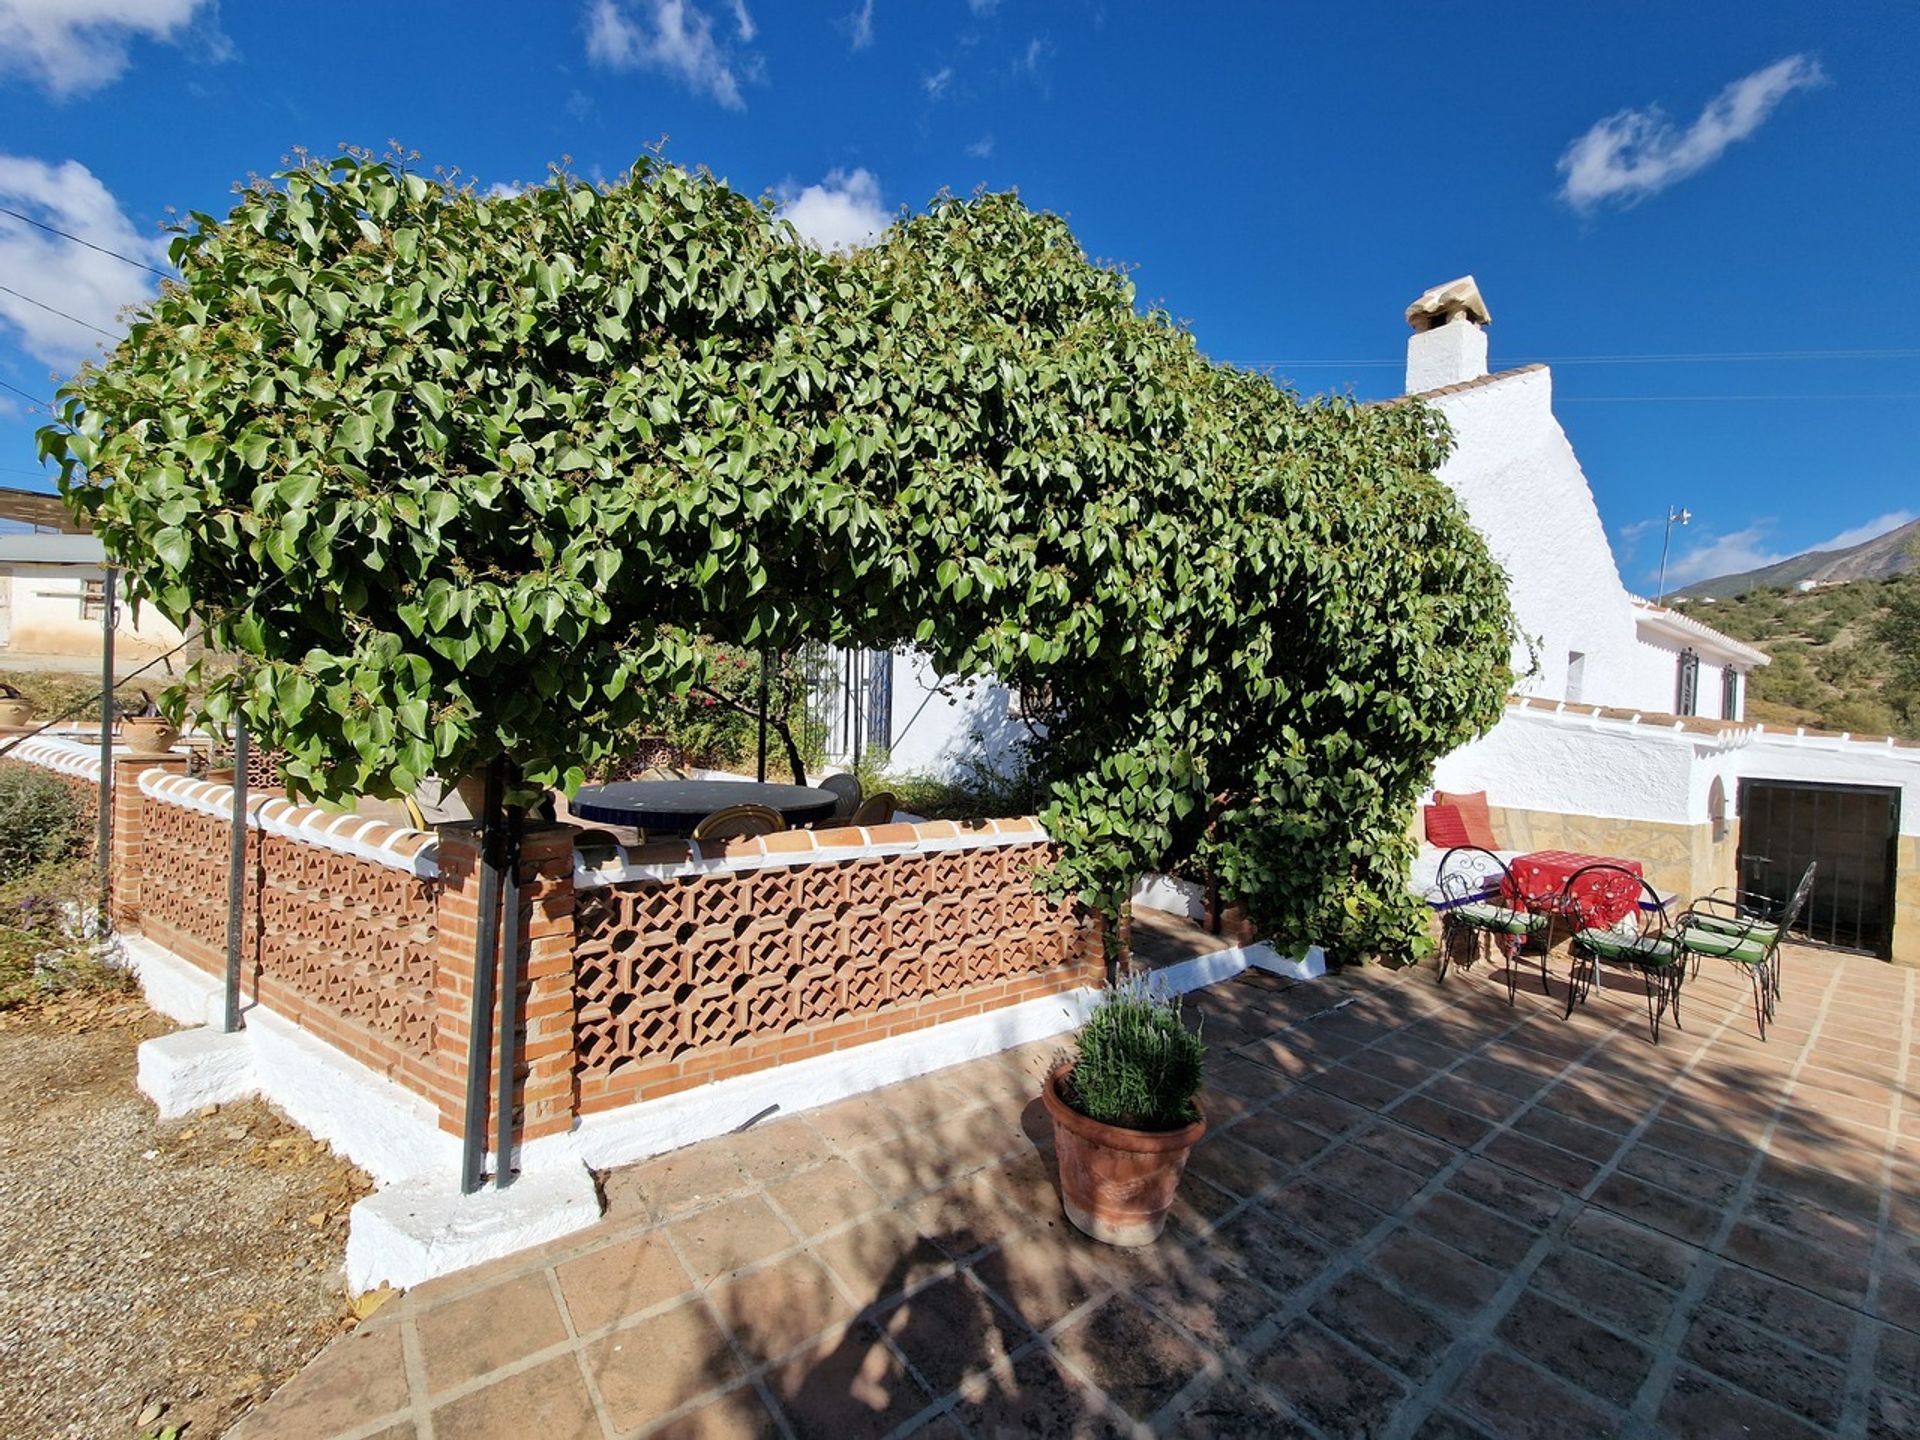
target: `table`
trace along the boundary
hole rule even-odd
[[[806,825],[831,817],[838,798],[826,790],[811,787],[753,782],[693,780],[647,780],[583,787],[568,805],[572,816],[597,823],[636,827],[654,833],[687,834],[708,814],[731,805],[761,804],[779,812],[789,825]]]
[[[1535,910],[1558,901],[1570,877],[1585,867],[1602,864],[1621,868],[1642,879],[1644,869],[1639,861],[1554,850],[1519,855],[1510,864],[1513,892],[1508,898]],[[1628,887],[1616,873],[1601,872],[1585,878],[1574,897],[1583,925],[1595,928],[1610,928],[1644,904],[1644,891],[1640,886]]]

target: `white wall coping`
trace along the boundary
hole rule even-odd
[[[574,882],[576,888],[596,888],[640,881],[658,881],[766,868],[786,868],[843,862],[848,860],[1044,844],[1051,839],[1036,820],[1017,830],[978,830],[949,835],[918,834],[911,840],[874,840],[868,827],[840,827],[840,831],[857,828],[862,838],[859,844],[822,846],[814,839],[815,833],[836,833],[832,829],[816,832],[801,830],[779,832],[783,836],[803,836],[810,849],[758,853],[705,855],[699,841],[687,841],[688,857],[685,861],[635,862],[625,845],[588,847],[588,853],[604,857],[595,862],[576,847]]]
[[[22,741],[0,758],[12,759],[68,775],[99,782],[101,773],[98,741],[91,744],[53,734],[42,734]]]
[[[353,813],[331,814],[313,807],[297,805],[281,796],[248,796],[246,825],[250,828],[430,879],[437,877],[437,836],[431,832],[402,827]],[[139,783],[142,793],[158,801],[231,821],[235,791],[232,785],[195,780],[156,769],[141,774]]]

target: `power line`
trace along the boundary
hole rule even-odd
[[[42,410],[51,415],[55,413],[50,403],[17,386],[6,380],[0,378],[0,387],[10,391],[22,397],[31,403],[34,407]]]
[[[0,213],[88,248],[165,279],[176,278],[173,274],[62,230],[8,207],[0,206]]]
[[[1522,357],[1507,362],[1513,365],[1539,363],[1559,365],[1666,364],[1738,362],[1859,361],[1903,360],[1920,358],[1920,349],[1902,348],[1894,349],[1846,349],[1787,351],[1693,352],[1603,355]],[[1405,364],[1404,359],[1366,359],[1337,361],[1290,360],[1245,363],[1243,368],[1260,370],[1295,369],[1399,368]]]
[[[91,330],[108,338],[118,340],[121,336],[16,290],[4,285],[0,285],[0,293],[11,295],[58,317]]]
[[[1920,392],[1809,393],[1577,396],[1562,395],[1555,397],[1555,403],[1647,402],[1776,401],[1807,401],[1920,400]]]

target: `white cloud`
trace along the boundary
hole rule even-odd
[[[1001,0],[968,0],[969,8],[972,14],[978,17],[991,16],[997,9]]]
[[[923,77],[922,86],[928,98],[936,101],[942,98],[950,87],[953,77],[953,70],[951,66],[945,66]]]
[[[878,178],[862,167],[849,172],[835,168],[822,182],[796,190],[786,185],[780,191],[780,211],[811,244],[826,250],[853,248],[872,242],[894,219],[883,203]]]
[[[1566,148],[1556,167],[1565,178],[1560,197],[1577,210],[1588,211],[1604,203],[1633,204],[1699,172],[1719,158],[1732,144],[1751,137],[1790,93],[1824,84],[1827,77],[1816,59],[1795,54],[1733,82],[1720,91],[1685,130],[1675,129],[1658,106],[1624,110],[1601,120]]]
[[[620,0],[591,0],[587,12],[587,54],[592,62],[617,71],[647,70],[673,75],[694,92],[707,94],[727,108],[745,109],[739,80],[754,73],[754,64],[739,65],[728,46],[715,37],[712,18],[689,0],[641,0],[642,15],[634,16]],[[742,41],[750,40],[755,29],[743,6],[734,6],[736,27]]]
[[[858,51],[869,47],[873,41],[873,17],[875,0],[864,0],[859,8],[847,17],[852,49]]]
[[[26,74],[54,97],[64,98],[101,87],[118,78],[126,69],[130,42],[137,36],[168,43],[177,39],[203,7],[211,11],[211,0],[0,0],[0,70]]]
[[[1014,75],[1038,79],[1043,64],[1050,55],[1053,48],[1050,42],[1040,37],[1031,38],[1021,54],[1013,63],[1012,70]]]
[[[1787,551],[1767,541],[1775,522],[1764,518],[1738,531],[1707,539],[1705,543],[1671,558],[1666,571],[1669,590],[1699,580],[1765,567],[1809,551],[1837,551],[1864,543],[1920,518],[1920,512],[1902,509],[1883,514],[1825,539]]]
[[[0,293],[0,328],[33,358],[58,369],[69,370],[110,343],[88,325],[121,334],[120,309],[151,298],[156,278],[120,260],[0,214],[0,275],[7,286],[79,319],[80,325],[11,295]],[[166,266],[165,239],[139,233],[103,184],[83,165],[73,160],[54,167],[32,158],[0,154],[0,203],[90,243],[157,266]]]
[[[756,38],[757,28],[743,0],[730,0],[738,37],[741,42],[750,43]]]
[[[995,143],[993,135],[989,133],[970,143],[965,148],[965,152],[969,157],[977,159],[985,159],[992,155]]]

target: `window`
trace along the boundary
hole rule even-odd
[[[1730,665],[1722,670],[1721,718],[1728,720],[1740,720],[1740,672]]]
[[[106,601],[104,580],[85,580],[83,584],[83,590],[81,598],[81,619],[89,621],[98,621],[102,619]]]
[[[1578,702],[1583,698],[1585,654],[1581,652],[1569,652],[1568,658],[1565,698],[1568,702]]]
[[[1679,655],[1676,693],[1675,714],[1682,716],[1693,716],[1697,710],[1699,659],[1695,652],[1688,648]]]

